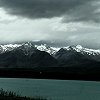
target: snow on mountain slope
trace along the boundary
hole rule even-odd
[[[26,52],[25,53],[27,56],[29,52],[30,53],[31,51],[31,54],[34,50],[32,49],[37,49],[41,51],[44,51],[50,54],[51,55],[55,54],[58,50],[59,51],[60,48],[52,47],[45,45],[47,44],[41,45],[43,44],[39,45],[35,45],[29,42],[25,42],[27,43],[17,44],[10,44],[4,45],[0,45],[0,53],[3,53],[7,51],[11,51],[17,48],[20,49],[21,49]],[[32,50],[33,50],[33,51],[32,52]]]
[[[34,52],[38,49],[36,48],[35,47],[32,43],[28,42],[25,43],[21,44],[20,46],[15,49],[20,50],[22,50],[23,51],[25,55],[29,55],[30,56],[34,53],[36,53]]]
[[[62,48],[52,47],[51,47],[45,44],[37,45],[35,45],[29,42],[21,44],[14,44],[0,45],[0,53],[3,53],[7,51],[11,51],[17,48],[21,48],[25,50],[26,50],[26,54],[28,54],[28,52],[31,52],[31,54],[33,49],[37,49],[41,51],[44,51],[50,54],[50,55],[54,55]],[[100,54],[100,50],[91,49],[82,47],[81,45],[76,45],[78,46],[73,46],[61,47],[64,49],[68,51],[73,50],[76,52],[79,52],[84,55],[85,53],[85,55],[89,55],[90,57],[90,55],[95,56],[99,56]]]
[[[3,53],[7,51],[11,51],[16,48],[20,46],[20,44],[8,44],[6,45],[0,45],[0,53]]]
[[[78,46],[68,46],[63,48],[70,51],[71,50],[75,50],[76,52],[80,52],[81,54],[94,55],[95,56],[96,55],[100,55],[100,50],[91,49],[85,48],[80,45],[76,45]]]
[[[36,48],[41,51],[44,51],[50,54],[51,55],[53,55],[60,50],[60,49],[61,48],[51,47],[45,44],[44,45],[40,44],[42,45],[35,45]]]

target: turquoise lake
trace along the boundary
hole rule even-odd
[[[80,81],[64,80],[56,80],[40,79],[28,79],[12,78],[0,78],[0,88],[3,88],[5,90],[13,91],[24,96],[29,96],[31,97],[36,96],[40,96],[45,97],[49,100],[100,100],[100,82],[94,82],[90,81],[92,82],[86,81]]]

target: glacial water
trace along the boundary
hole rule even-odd
[[[0,88],[3,88],[5,90],[13,91],[24,96],[29,96],[31,97],[36,96],[40,96],[45,97],[49,100],[100,100],[100,82],[94,82],[90,81],[92,82],[84,81],[78,81],[62,80],[56,80],[40,79],[28,79],[12,78],[0,78]]]

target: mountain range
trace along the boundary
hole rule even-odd
[[[49,67],[54,68],[52,67],[56,68],[61,67],[61,68],[66,67],[92,67],[90,68],[97,66],[95,67],[99,67],[100,65],[100,50],[96,50],[82,47],[81,45],[73,46],[68,46],[60,48],[58,47],[52,47],[45,44],[36,45],[31,42],[25,42],[27,43],[15,44],[0,45],[0,68],[51,68]]]

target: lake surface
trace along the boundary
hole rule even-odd
[[[29,97],[38,96],[47,97],[48,99],[48,100],[52,99],[50,100],[100,100],[100,82],[95,82],[81,81],[77,81],[61,80],[55,80],[39,79],[28,79],[12,78],[0,78],[0,88],[3,88],[4,90],[8,90],[16,92],[19,94],[20,94],[24,96],[31,96]]]

